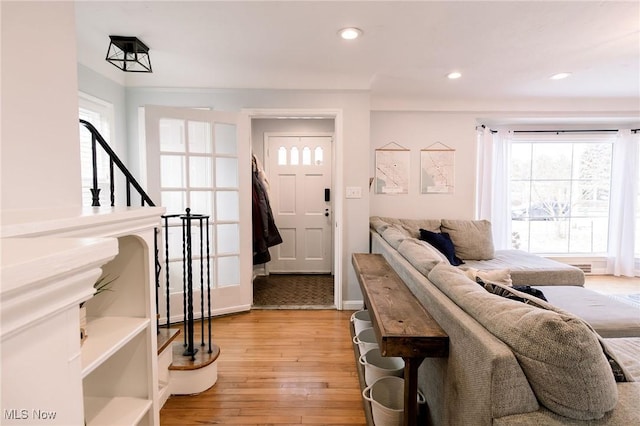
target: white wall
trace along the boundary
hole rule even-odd
[[[110,145],[125,165],[128,165],[128,154],[126,104],[126,88],[110,79],[107,78],[78,63],[78,90],[109,103],[114,106],[115,133],[111,136]]]
[[[410,180],[407,195],[375,194],[373,186],[370,190],[371,199],[371,215],[410,218],[425,218],[474,219],[474,211],[476,160],[476,122],[475,115],[470,113],[408,112],[377,112],[373,111],[371,118],[370,177],[374,177],[375,167],[375,150],[388,144],[394,142],[410,150]],[[420,194],[420,150],[439,142],[455,150],[455,186],[453,194]]]
[[[79,143],[77,67],[74,2],[1,2],[2,70],[1,82],[2,122],[1,158],[2,210],[75,206],[81,206],[80,152]]]
[[[558,109],[552,112],[545,111],[543,102],[529,102],[530,109],[526,111],[509,110],[510,105],[505,103],[492,105],[497,109],[491,111],[482,109],[474,111],[470,103],[467,109],[460,105],[461,111],[371,111],[370,177],[374,177],[375,165],[375,148],[381,148],[391,142],[395,142],[409,149],[411,157],[409,194],[403,195],[375,194],[373,188],[370,189],[371,201],[371,215],[411,218],[430,218],[475,219],[476,155],[476,136],[475,129],[478,124],[486,124],[492,128],[538,129],[601,129],[636,128],[640,125],[638,111],[626,108],[624,100],[617,105],[611,105],[606,99],[599,105],[594,99],[584,104],[594,110],[562,109],[562,105],[554,104]],[[420,150],[428,147],[437,141],[455,149],[455,188],[453,194],[420,194]]]
[[[343,237],[343,270],[342,274],[343,290],[343,300],[361,300],[359,286],[351,264],[351,253],[368,251],[368,233],[369,199],[367,190],[369,171],[369,141],[370,119],[369,96],[368,92],[358,91],[325,91],[202,89],[172,89],[132,88],[127,90],[127,118],[130,144],[129,159],[135,176],[140,176],[139,170],[135,166],[139,161],[140,146],[138,140],[138,107],[146,105],[156,105],[190,107],[209,107],[215,110],[228,111],[238,111],[245,109],[329,109],[342,111],[343,148],[342,153],[344,164],[341,170],[344,186],[359,186],[363,188],[363,198],[344,200],[344,214],[341,218],[344,232]]]

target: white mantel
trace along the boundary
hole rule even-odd
[[[164,208],[154,207],[73,207],[70,208],[36,209],[22,210],[4,210],[1,214],[0,238],[17,237],[35,237],[46,236],[83,237],[87,236],[94,237],[126,235],[147,228],[157,226],[161,215],[165,212]]]
[[[17,211],[2,210],[0,279],[0,327],[2,374],[1,424],[81,425],[87,422],[122,424],[159,424],[155,330],[155,304],[152,278],[154,269],[153,246],[154,228],[159,226],[163,208],[139,207],[135,208],[69,208]],[[136,325],[109,326],[107,342],[110,346],[100,349],[105,339],[98,332],[81,347],[79,336],[79,304],[93,296],[93,284],[102,273],[101,266],[108,264],[113,268],[123,267],[120,287],[115,290],[110,306],[99,307],[94,311],[101,323]],[[107,383],[110,376],[124,373],[113,371],[113,362],[134,371],[131,384],[124,388],[115,385],[103,395],[94,382]],[[89,368],[85,365],[98,343],[98,356]],[[118,340],[113,343],[108,343],[113,334]]]
[[[0,335],[3,340],[23,329],[32,326],[39,321],[45,321],[52,315],[79,304],[92,296],[94,292],[93,284],[101,273],[100,267],[115,257],[118,251],[117,240],[113,238],[90,239],[86,238],[49,238],[27,239],[11,238],[2,240],[2,259],[0,268],[2,281],[0,289],[1,314]]]

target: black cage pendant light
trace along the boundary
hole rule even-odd
[[[149,55],[148,53],[149,49],[145,44],[136,37],[116,36],[111,35],[106,60],[118,68],[126,72],[142,72],[151,73],[152,71]]]

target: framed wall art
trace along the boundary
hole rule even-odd
[[[375,183],[374,185],[376,194],[408,194],[409,178],[410,150],[393,142],[375,150]],[[394,144],[397,147],[389,147]]]
[[[421,150],[420,160],[421,173],[421,183],[420,185],[422,194],[451,194],[454,192],[455,160],[455,150],[439,142]]]

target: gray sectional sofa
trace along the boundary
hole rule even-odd
[[[550,286],[541,287],[550,303],[546,303],[503,284],[487,281],[484,286],[471,278],[463,266],[454,267],[439,259],[417,240],[412,232],[430,225],[434,230],[438,221],[416,221],[394,222],[375,217],[371,221],[371,251],[381,253],[410,289],[450,337],[449,358],[425,359],[419,370],[420,387],[427,400],[430,423],[436,425],[621,425],[640,424],[640,323],[640,311],[636,308],[617,318],[613,327],[604,319],[601,324],[592,325],[578,315],[567,311],[553,302],[554,297],[571,299],[569,305],[575,303],[575,291],[591,293],[580,286],[584,281],[559,267],[560,275],[551,270],[548,276],[564,276],[562,286],[555,286],[553,280],[544,280],[545,271],[535,271],[535,276]],[[602,334],[631,336],[604,339]],[[522,277],[515,276],[512,284],[521,284]],[[506,293],[517,296],[519,300],[502,297]],[[572,288],[574,292],[565,293],[552,291]],[[464,225],[484,227],[480,222]],[[588,306],[581,306],[585,313],[591,312]],[[401,238],[396,230],[406,234]]]
[[[584,286],[584,272],[578,268],[528,253],[521,250],[494,250],[492,241],[491,226],[488,221],[482,221],[435,219],[406,219],[372,216],[370,220],[371,228],[397,249],[399,244],[408,237],[417,239],[420,235],[420,228],[435,232],[445,232],[449,234],[456,249],[456,254],[464,260],[464,267],[485,270],[509,269],[513,285],[561,285]]]

